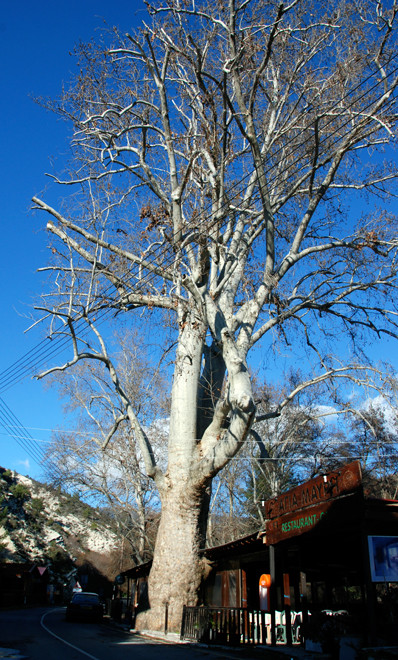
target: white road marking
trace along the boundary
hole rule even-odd
[[[53,612],[59,611],[59,609],[54,609],[45,613],[42,617],[40,623],[43,628],[51,635],[66,645],[81,653],[86,656],[92,660],[99,660],[99,659],[65,640],[53,632],[43,623],[44,619],[47,615]]]

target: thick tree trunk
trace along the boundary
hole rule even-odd
[[[202,576],[202,563],[198,554],[203,542],[201,526],[202,500],[205,495],[205,487],[202,494],[190,486],[188,481],[182,479],[180,483],[171,488],[163,498],[162,505],[162,515],[157,537],[154,557],[148,585],[149,610],[138,615],[136,625],[137,629],[164,630],[166,603],[168,608],[168,629],[180,632],[183,604],[192,606],[197,605],[197,596]]]
[[[161,519],[156,541],[153,563],[149,579],[149,609],[138,616],[136,624],[138,629],[162,630],[164,626],[166,602],[168,606],[168,624],[170,629],[180,631],[183,604],[196,605],[197,593],[202,578],[199,550],[204,544],[204,530],[206,526],[208,506],[208,484],[205,478],[195,479],[193,467],[197,459],[197,415],[198,393],[203,348],[204,328],[195,316],[187,314],[180,323],[180,334],[173,380],[168,453],[169,463],[164,477],[159,485],[162,507]]]

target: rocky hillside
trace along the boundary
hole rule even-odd
[[[14,472],[0,468],[0,563],[31,563],[49,566],[55,573],[66,575],[77,566],[88,563],[103,574],[108,574],[109,578],[116,573],[121,542],[111,521],[102,511],[91,507],[78,498],[67,494]]]

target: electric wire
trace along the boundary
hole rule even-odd
[[[18,360],[0,374],[0,392],[4,391],[17,382],[24,378],[28,373],[37,368],[38,364],[45,358],[54,356],[63,350],[70,341],[70,336],[57,335],[55,339],[51,337],[45,338]],[[139,289],[147,286],[157,275],[149,271],[146,277],[140,280],[134,293],[140,293]],[[83,319],[77,319],[76,328],[80,332],[80,336],[85,336],[89,331]],[[352,102],[351,106],[359,102],[363,96],[367,95],[380,84],[384,84],[385,80],[379,80],[370,89],[366,89],[362,96],[356,97]],[[342,100],[351,96],[359,88],[366,84],[375,74],[372,73],[347,94]],[[232,186],[232,190],[240,186],[247,178],[252,176],[253,170]],[[208,232],[213,228],[208,222],[212,218],[213,212],[206,219],[201,222]],[[98,295],[98,299],[106,296],[108,292],[114,290],[114,285],[111,284]],[[301,149],[307,142],[313,140],[311,135],[305,140],[297,145],[290,155],[297,149]],[[100,323],[104,316],[114,313],[113,309],[105,308],[100,314]],[[157,268],[163,268],[173,262],[164,261],[159,264],[156,264]],[[353,119],[349,118],[345,123],[339,125],[335,132],[339,131]],[[225,203],[226,210],[235,197],[229,198],[231,188],[228,192],[229,199]],[[340,117],[332,117],[325,125],[336,122]],[[79,321],[87,331],[82,334],[78,326]],[[272,169],[272,163],[265,172],[266,176]],[[65,327],[62,326],[54,331],[54,335]],[[118,302],[118,297],[108,301],[112,303]],[[398,68],[389,73],[388,77],[394,75]],[[133,274],[126,284],[132,283]],[[157,247],[154,252],[161,251],[162,247]],[[276,180],[271,180],[268,184],[275,184]],[[371,107],[374,103],[373,99],[368,106]],[[350,107],[349,105],[344,111],[344,115]],[[334,133],[327,136],[328,141]],[[368,107],[364,107],[361,111],[366,111]],[[151,263],[155,264],[154,256]],[[237,195],[241,194],[239,188]],[[215,219],[214,227],[218,221]],[[286,148],[282,145],[279,149]],[[278,149],[273,157],[278,154]],[[301,170],[299,168],[294,174]],[[286,173],[286,169],[281,175]],[[307,167],[306,163],[303,167]]]
[[[13,412],[0,395],[0,424],[4,430],[3,435],[13,438],[26,453],[32,459],[42,468],[46,467],[51,473],[52,480],[58,480],[62,484],[67,478],[67,473],[51,457],[47,452],[42,449],[41,444],[43,441],[34,438],[28,430]],[[75,464],[84,466],[84,460],[75,456]],[[47,429],[56,433],[59,429]],[[44,441],[51,446],[51,441]],[[65,432],[63,429],[58,431]]]
[[[20,446],[34,461],[41,466],[46,457],[45,453],[37,443],[27,429],[23,425],[9,407],[2,397],[0,397],[0,423],[6,431],[8,435],[14,437],[12,430],[15,428],[21,429],[19,436],[14,438]]]
[[[38,466],[42,468],[46,467],[51,473],[52,480],[59,480],[60,484],[64,482],[66,477],[65,473],[55,461],[41,447],[41,441],[33,437],[29,431],[22,423],[0,395],[0,424],[4,429],[4,434],[14,439],[17,443]],[[81,459],[75,462],[84,464]],[[16,429],[20,433],[15,433]],[[48,442],[51,446],[51,441]]]
[[[389,447],[396,445],[398,445],[398,440],[386,441],[380,440],[375,438],[366,440],[366,446],[375,445]],[[54,428],[34,427],[24,426],[25,431],[40,431],[48,433],[57,433],[61,434],[65,433],[65,429],[61,428]],[[0,435],[11,435],[16,438],[24,437],[17,435],[16,431],[21,428],[21,423],[19,424],[8,424],[9,431],[7,434],[0,431]],[[69,431],[71,435],[89,438],[93,438],[93,432],[87,431],[79,431],[74,429]],[[336,440],[330,439],[326,442],[330,445],[340,446],[341,445],[351,444],[355,441],[345,440]],[[41,438],[31,436],[32,440],[33,440],[40,445],[46,445],[52,442],[49,440],[44,440]],[[317,448],[319,440],[306,440],[305,442],[306,446],[312,445]],[[257,447],[257,441],[248,439],[244,445]],[[240,457],[232,457],[236,459]],[[299,445],[294,444],[295,447]]]

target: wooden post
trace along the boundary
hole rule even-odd
[[[291,616],[291,609],[290,586],[290,581],[288,573],[283,573],[283,598],[285,614],[285,622],[286,642],[287,646],[291,646],[292,644]]]
[[[275,549],[274,545],[270,545],[269,548],[270,576],[271,574],[270,597],[271,623],[271,645],[276,645],[275,607],[276,601],[276,579],[275,556]]]
[[[246,571],[242,568],[240,572],[241,574],[241,603],[240,607],[247,608],[247,580]]]
[[[305,640],[306,631],[308,630],[308,610],[307,587],[307,581],[305,572],[300,572],[300,585],[299,583],[300,591],[300,598],[302,614],[301,617],[301,643],[303,644]]]

